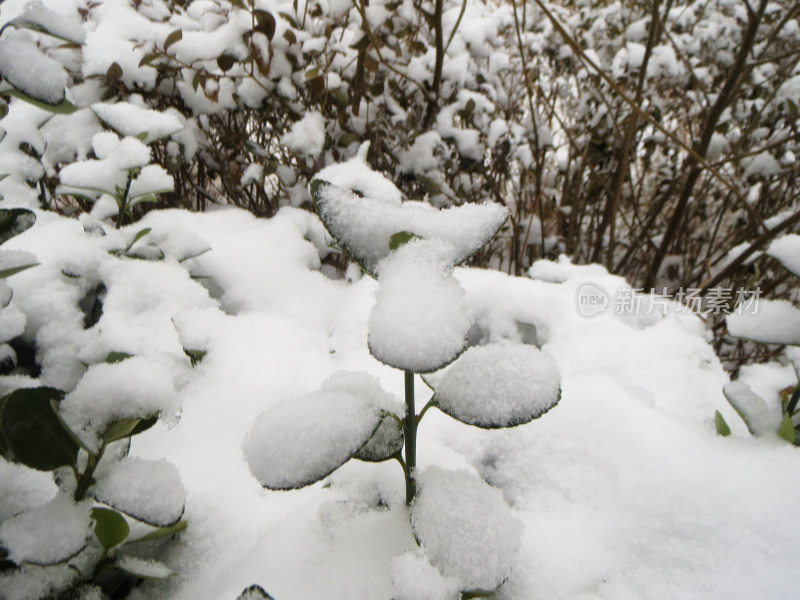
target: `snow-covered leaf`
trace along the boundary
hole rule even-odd
[[[455,250],[453,261],[458,264],[466,260],[492,239],[508,217],[507,209],[497,204],[467,204],[440,210],[433,209],[430,205],[419,202],[407,202],[397,205],[369,196],[360,196],[353,192],[320,179],[315,179],[309,186],[318,213],[329,232],[349,255],[371,273],[376,274],[378,262],[389,254],[391,237],[398,232],[405,231],[423,238],[443,240],[453,246]]]
[[[187,520],[181,520],[170,526],[157,528],[144,535],[133,540],[128,540],[126,545],[135,543],[151,541],[174,535],[183,531],[187,528],[188,524]]]
[[[22,208],[15,208],[11,209],[0,209],[0,245],[33,226],[36,220],[36,216],[34,212],[30,210]]]
[[[457,361],[442,372],[429,379],[435,390],[435,400],[442,411],[462,422],[486,428],[510,427],[528,422],[539,417],[557,404],[560,398],[560,374],[553,359],[533,346],[522,344],[490,344],[470,347]]]
[[[17,515],[0,523],[0,544],[7,549],[9,558],[17,564],[26,563],[41,565],[50,565],[63,562],[76,555],[85,545],[90,532],[90,502],[75,503],[68,495],[59,494],[48,503]]]
[[[431,565],[427,557],[420,548],[415,551],[409,551],[393,559],[391,565],[393,596],[394,600],[455,600],[460,597],[457,582],[451,578],[444,577],[437,568]]]
[[[170,462],[129,457],[110,467],[108,472],[99,477],[92,491],[93,496],[99,501],[112,507],[136,519],[155,526],[164,527],[177,523],[183,515],[185,500],[185,491],[177,468]]]
[[[325,381],[320,390],[299,398],[281,401],[259,416],[243,444],[244,454],[252,473],[264,487],[277,490],[303,487],[324,478],[343,464],[368,442],[381,421],[380,402],[375,400],[386,395],[375,378],[364,373],[339,374]]]
[[[775,344],[787,344],[796,345],[800,344],[800,310],[787,300],[767,300],[761,299],[755,306],[755,311],[729,314],[726,318],[729,334],[735,337],[749,339],[757,342]]]
[[[139,578],[155,580],[165,579],[175,574],[171,569],[164,564],[158,561],[150,559],[150,560],[127,555],[121,556],[114,562],[116,567],[125,572]]]
[[[395,368],[421,373],[435,371],[450,363],[465,349],[471,321],[464,291],[452,275],[452,268],[455,252],[453,247],[441,240],[412,240],[398,248],[378,264],[379,286],[369,324],[368,343],[371,354],[380,361]]]
[[[728,401],[744,421],[752,435],[757,436],[775,434],[780,428],[782,416],[777,407],[770,408],[762,398],[752,390],[748,384],[742,381],[727,382],[723,387],[723,393]]]
[[[435,467],[430,467],[418,475],[418,493],[411,507],[411,521],[415,535],[431,562],[443,575],[454,579],[462,591],[493,591],[503,583],[512,570],[521,541],[522,525],[512,514],[501,493],[474,475],[465,471],[450,471]]]
[[[94,529],[94,534],[98,540],[105,549],[109,549],[122,543],[128,537],[130,530],[126,520],[117,512],[113,510],[101,507],[96,507],[91,510],[91,518],[95,522]]]
[[[79,19],[75,16],[69,16],[55,12],[40,4],[41,5],[30,5],[21,15],[10,21],[9,25],[26,28],[55,37],[74,44],[82,44],[85,39],[85,32]]]
[[[0,251],[0,279],[6,278],[39,264],[35,256],[27,252],[21,251]]]
[[[796,234],[787,234],[773,241],[768,248],[767,253],[778,260],[785,268],[796,276],[800,277],[800,235]]]
[[[404,444],[404,433],[402,428],[395,417],[391,415],[385,415],[370,439],[354,456],[357,459],[369,462],[379,462],[388,460],[399,453],[402,449]]]
[[[0,401],[0,448],[6,457],[38,470],[49,471],[61,466],[69,466],[75,464],[79,448],[78,444],[64,428],[54,410],[52,401],[59,402],[64,396],[63,391],[48,387],[18,389]]]
[[[0,76],[25,96],[51,106],[60,104],[64,99],[67,74],[62,65],[42,52],[26,32],[7,29],[0,41]]]
[[[237,600],[274,600],[274,598],[264,590],[261,586],[254,584],[245,589],[238,597]]]
[[[167,137],[184,129],[184,124],[175,115],[141,107],[127,102],[119,102],[115,103],[96,103],[91,106],[92,111],[105,123],[120,135],[135,137],[144,133],[143,142],[148,144],[156,140]]]

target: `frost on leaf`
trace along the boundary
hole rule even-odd
[[[729,333],[735,337],[748,339],[762,343],[800,345],[800,311],[791,302],[784,300],[760,300],[754,307],[753,312],[747,312],[730,314],[726,318]]]
[[[368,343],[371,354],[377,359],[390,366],[419,373],[435,371],[452,362],[465,348],[471,319],[463,290],[451,274],[455,251],[453,247],[443,241],[414,239],[403,245],[378,264],[379,286],[369,324]]]
[[[796,234],[787,234],[773,241],[770,245],[766,253],[777,259],[785,268],[796,276],[800,277],[800,235]]]
[[[321,389],[296,399],[283,400],[259,416],[244,442],[243,451],[252,473],[264,487],[277,490],[285,490],[303,487],[324,478],[351,458],[372,436],[381,421],[381,400],[387,395],[375,378],[364,373],[338,373],[323,383]]]
[[[91,520],[88,502],[76,503],[67,495],[58,495],[48,503],[6,520],[0,524],[0,545],[8,550],[9,554],[8,558],[17,564],[24,563],[43,565],[50,565],[65,561],[78,553],[85,545],[90,532]]]
[[[745,422],[750,433],[755,436],[774,434],[780,429],[782,415],[779,410],[770,408],[762,398],[752,390],[748,384],[742,381],[734,381],[726,384],[723,388],[723,392],[727,400]]]
[[[509,576],[520,546],[522,525],[511,513],[500,492],[472,474],[465,471],[449,471],[431,466],[417,477],[418,493],[411,507],[411,521],[415,535],[431,562],[444,576],[456,580],[460,590],[490,592],[498,588]]]
[[[185,490],[177,469],[174,465],[165,461],[140,459],[128,457],[121,460],[103,476],[98,478],[92,493],[97,500],[114,508],[136,519],[155,526],[162,527],[173,525],[182,517],[185,503]]]
[[[522,344],[490,344],[470,347],[456,362],[441,373],[428,378],[435,391],[435,397],[438,407],[445,413],[462,422],[486,428],[508,427],[526,423],[540,416],[557,404],[560,398],[560,374],[553,359],[533,346]]]
[[[400,205],[384,202],[369,196],[361,196],[349,190],[331,184],[321,179],[314,179],[310,187],[318,214],[330,233],[350,256],[372,274],[376,273],[378,262],[389,254],[391,237],[402,230],[422,238],[443,240],[453,246],[455,252],[453,259],[455,265],[468,259],[493,238],[508,217],[507,209],[495,203],[469,204],[438,210],[420,202],[406,202]]]

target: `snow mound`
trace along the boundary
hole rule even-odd
[[[493,591],[507,579],[515,562],[521,543],[522,523],[513,516],[504,500],[501,492],[466,471],[450,471],[431,466],[417,476],[418,492],[411,509],[412,526],[416,536],[434,566],[446,577],[455,579],[460,591]]]
[[[369,148],[369,142],[365,142],[360,147],[356,155],[351,159],[347,161],[328,166],[316,174],[315,179],[323,180],[379,202],[396,206],[400,206],[402,201],[402,193],[393,183],[382,174],[371,169],[367,161],[367,155]]]
[[[289,147],[292,151],[305,156],[314,157],[319,155],[323,150],[325,139],[325,123],[322,114],[317,111],[310,111],[300,120],[293,124],[289,132],[284,135],[281,139],[281,143]]]
[[[778,410],[770,410],[765,401],[757,394],[752,389],[748,384],[742,381],[734,381],[724,385],[723,390],[724,395],[743,419],[751,433],[756,436],[768,435],[777,433],[781,425],[782,415]]]
[[[92,111],[105,123],[121,135],[135,137],[145,133],[144,143],[149,143],[176,133],[184,128],[183,122],[174,115],[140,107],[127,102],[119,102],[114,104],[104,103],[96,103],[91,106]]]
[[[407,202],[400,205],[377,201],[370,196],[362,197],[347,189],[327,183],[318,176],[311,184],[311,196],[315,199],[317,212],[328,230],[350,256],[371,273],[375,273],[379,261],[389,254],[391,237],[400,232],[408,232],[425,239],[437,239],[450,243],[455,249],[454,263],[458,264],[468,259],[492,238],[507,219],[509,213],[505,207],[493,203],[469,204],[438,210],[419,202]]]
[[[97,452],[101,444],[101,437],[110,424],[123,419],[148,417],[158,414],[171,417],[180,411],[172,375],[167,366],[171,361],[164,362],[160,356],[153,355],[132,357],[114,364],[101,363],[92,366],[78,383],[75,390],[68,394],[60,404],[61,416],[71,429],[78,434],[89,449]]]
[[[368,345],[373,356],[382,362],[396,368],[418,372],[434,371],[451,362],[464,350],[471,321],[463,290],[452,275],[452,263],[455,254],[453,246],[437,240],[411,240],[392,253],[378,264],[379,286],[369,324]]]
[[[539,417],[557,404],[560,398],[560,388],[561,378],[555,362],[551,357],[534,347],[522,344],[491,344],[471,347],[458,360],[435,379],[436,400],[441,410],[462,422],[487,428],[508,427],[528,422]]]
[[[391,561],[391,573],[394,592],[393,600],[454,600],[459,597],[457,583],[452,579],[443,577],[439,571],[431,565],[424,553],[418,550],[406,552]]]
[[[185,491],[177,468],[169,462],[128,457],[113,465],[103,476],[99,477],[92,492],[96,499],[134,518],[154,526],[163,527],[175,524],[183,515],[185,500]]]
[[[757,342],[773,344],[787,344],[796,345],[800,344],[800,311],[791,302],[784,300],[765,300],[761,299],[754,307],[753,312],[747,312],[730,314],[726,318],[729,333],[735,337],[749,339]]]
[[[767,253],[778,260],[788,270],[800,278],[800,235],[796,234],[787,234],[773,241],[770,245]]]
[[[41,565],[48,565],[62,562],[75,555],[83,548],[90,533],[90,520],[88,502],[76,503],[68,496],[60,494],[46,504],[4,521],[0,525],[0,542],[9,552],[8,558],[18,564],[23,562]]]
[[[277,490],[293,489],[306,486],[327,476],[351,458],[372,436],[380,422],[380,407],[374,398],[385,398],[386,394],[376,379],[364,373],[339,373],[322,383],[321,389],[300,398],[281,401],[257,418],[244,443],[243,451],[251,472],[264,487]]]

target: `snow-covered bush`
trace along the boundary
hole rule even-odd
[[[793,444],[800,445],[800,409],[798,405],[800,401],[800,309],[787,300],[762,300],[751,311],[729,315],[726,320],[730,336],[762,344],[769,344],[787,347],[786,355],[794,364],[798,380],[793,389],[781,393],[780,403],[765,400],[744,381],[732,381],[723,388],[725,397],[745,423],[750,433],[755,436],[776,434]],[[800,278],[800,235],[788,234],[777,239],[769,246],[767,253],[781,263],[789,273]],[[718,410],[715,419],[718,434],[728,435],[731,430]]]
[[[431,468],[417,472],[417,431],[424,413],[434,406],[460,422],[488,429],[517,426],[537,418],[552,408],[560,399],[560,376],[554,361],[535,347],[511,342],[468,347],[468,336],[472,323],[463,290],[453,275],[453,267],[467,260],[493,237],[509,216],[506,209],[496,204],[474,204],[438,210],[417,202],[402,202],[400,191],[366,164],[366,143],[354,160],[323,169],[309,186],[316,210],[334,241],[367,273],[379,281],[368,332],[369,351],[378,361],[404,372],[406,402],[401,406],[370,374],[339,371],[324,382],[318,391],[279,403],[258,417],[243,446],[252,473],[266,489],[287,490],[306,486],[324,478],[352,458],[373,462],[396,459],[403,468],[411,525],[420,550],[398,559],[393,577],[398,599],[417,598],[421,576],[430,598],[474,597],[494,592],[509,575],[519,543],[519,527],[499,491],[469,473]],[[415,375],[421,373],[434,394],[418,414],[414,387]]]

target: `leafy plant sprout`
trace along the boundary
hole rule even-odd
[[[560,400],[560,376],[554,361],[535,346],[508,342],[469,347],[467,339],[472,320],[466,302],[466,295],[453,274],[454,266],[467,260],[494,236],[509,216],[505,208],[495,204],[465,205],[437,211],[419,208],[416,202],[403,202],[394,185],[366,165],[366,144],[353,160],[323,170],[309,186],[315,208],[328,231],[342,250],[379,284],[368,326],[368,348],[374,359],[403,372],[405,402],[401,405],[367,373],[338,372],[322,383],[321,389],[300,398],[281,401],[258,417],[243,446],[252,473],[265,488],[280,490],[300,488],[325,478],[351,458],[374,462],[396,459],[402,467],[405,481],[405,503],[409,507],[412,529],[423,556],[410,559],[413,569],[433,568],[465,598],[490,595],[506,580],[519,543],[519,528],[499,492],[471,474],[432,468],[418,471],[417,440],[419,425],[426,412],[435,407],[460,422],[489,430],[525,424],[550,410]],[[419,375],[435,393],[417,413],[414,376]],[[476,514],[455,543],[447,537],[458,519],[463,527],[461,513]],[[463,557],[454,561],[451,550],[454,545],[465,553],[486,558],[483,565],[468,565]]]

